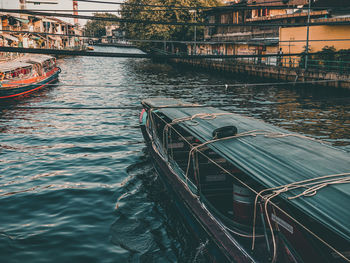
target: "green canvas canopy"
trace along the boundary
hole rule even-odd
[[[237,127],[239,134],[258,130],[263,131],[267,134],[282,134],[286,136],[266,136],[262,134],[254,136],[246,136],[217,141],[206,145],[232,163],[266,188],[272,188],[319,177],[346,173],[350,173],[350,153],[323,143],[252,118],[234,114],[218,115],[212,119],[195,118],[195,125],[186,121],[178,123],[182,128],[197,138],[203,143],[213,139],[213,131],[218,128],[233,125]],[[321,189],[313,196],[304,196],[288,201],[287,196],[292,196],[296,192],[288,192],[281,195],[286,201],[343,238],[350,241],[350,183],[329,185]],[[194,116],[196,114],[206,113],[210,114],[225,113],[224,111],[210,107],[204,107],[187,104],[177,100],[157,98],[143,101],[143,105],[157,109],[157,113],[163,114],[171,119],[175,119]]]

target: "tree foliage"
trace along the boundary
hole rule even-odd
[[[314,54],[309,56],[310,58],[308,65],[309,68],[314,68],[328,70],[345,70],[349,71],[350,67],[350,49],[344,49],[338,50],[333,46],[324,46],[322,50]],[[300,66],[304,68],[305,62],[305,57],[306,51],[302,55],[300,62]]]
[[[133,5],[123,5],[122,10],[122,18],[152,21],[159,21],[194,22],[204,22],[205,16],[201,10],[192,11],[189,9],[179,9],[167,7],[141,6],[142,4],[164,6],[189,7],[194,7],[205,6],[212,7],[217,6],[222,2],[219,0],[127,0],[126,3]],[[168,40],[193,40],[194,36],[194,26],[159,25],[155,24],[128,23],[121,25],[126,33],[127,38],[134,39]],[[203,36],[204,27],[197,27],[196,29],[198,37]],[[140,46],[144,48],[150,47],[149,43],[144,43]],[[134,5],[141,5],[139,6],[132,6]]]
[[[106,35],[106,26],[111,25],[118,25],[118,22],[114,22],[95,20],[89,20],[84,27],[84,31],[86,35],[91,36],[97,37],[101,37]],[[119,18],[115,15],[110,13],[96,13],[95,12],[94,17],[100,17],[115,18]]]

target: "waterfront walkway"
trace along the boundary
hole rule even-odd
[[[258,77],[298,83],[303,82],[314,82],[318,85],[329,86],[339,88],[346,88],[350,89],[350,71],[332,71],[325,69],[314,69],[314,68],[306,70],[298,67],[286,67],[273,65],[257,64],[241,61],[229,61],[222,59],[196,59],[174,58],[168,60],[173,63],[192,66],[198,68],[223,72],[241,74],[245,74]]]

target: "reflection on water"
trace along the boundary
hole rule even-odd
[[[205,248],[205,239],[201,242],[192,239],[182,220],[176,213],[171,200],[159,182],[149,160],[138,124],[138,109],[114,109],[84,110],[79,107],[106,107],[139,106],[142,99],[159,96],[184,99],[188,102],[216,105],[220,105],[226,110],[258,118],[293,131],[329,142],[337,147],[350,150],[350,91],[346,90],[317,87],[269,86],[232,86],[225,90],[225,84],[240,84],[244,79],[234,76],[217,75],[155,63],[145,59],[131,59],[77,57],[58,60],[62,71],[59,84],[20,100],[13,101],[0,110],[0,207],[0,256],[8,262],[167,262],[185,262],[202,261],[202,252]],[[67,107],[62,109],[15,109],[19,107]],[[250,79],[251,84],[261,81]]]

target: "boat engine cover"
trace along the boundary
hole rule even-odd
[[[227,137],[234,136],[237,134],[238,130],[236,126],[230,125],[231,126],[226,126],[215,129],[212,133],[213,139],[218,139]]]

